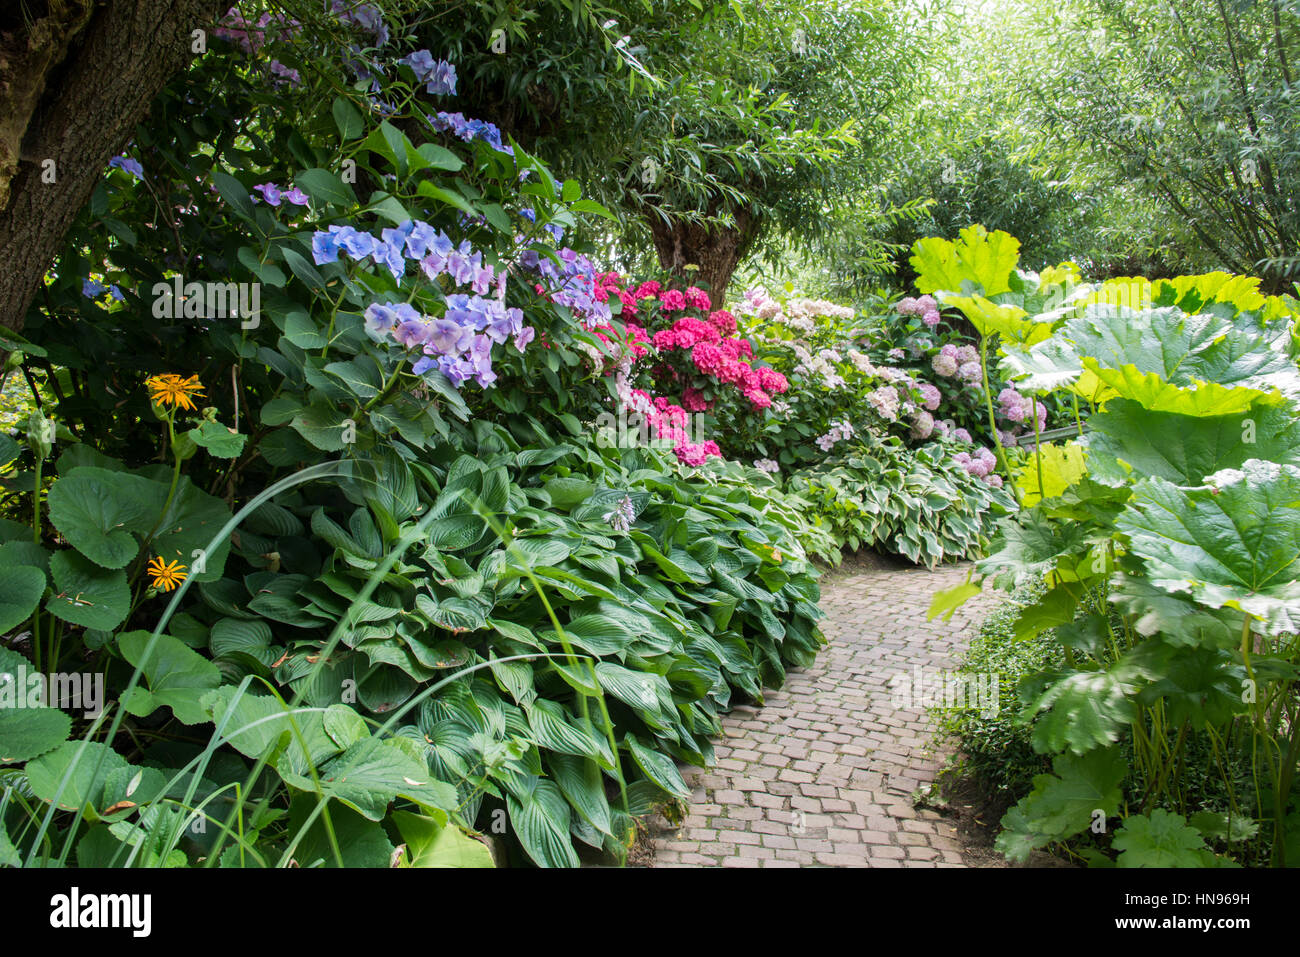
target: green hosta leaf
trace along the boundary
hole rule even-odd
[[[140,669],[148,686],[136,686],[129,701],[123,703],[129,712],[138,716],[146,716],[161,706],[170,707],[178,720],[187,725],[205,723],[211,719],[199,702],[208,691],[221,685],[221,673],[214,664],[175,638],[168,635],[159,635],[152,652],[146,661],[145,654],[151,640],[150,632],[136,631],[119,636],[118,647],[127,661]]]
[[[1117,747],[1093,750],[1081,756],[1066,754],[1054,758],[1053,773],[1034,776],[1034,791],[1010,810],[1003,820],[1004,832],[997,838],[996,847],[1013,860],[1024,860],[1032,849],[1078,834],[1090,826],[1096,810],[1108,817],[1117,813],[1121,798],[1120,784],[1127,772],[1127,763]]]
[[[682,799],[689,799],[690,791],[685,784],[672,758],[641,744],[635,735],[627,734],[624,741],[635,762],[648,779],[666,793]]]
[[[1204,865],[1203,851],[1209,851],[1199,831],[1188,824],[1183,816],[1157,808],[1148,816],[1131,814],[1114,836],[1112,846],[1121,852],[1115,863],[1122,868],[1151,867],[1199,867]]]
[[[553,479],[544,484],[543,488],[550,497],[553,504],[558,508],[567,510],[586,501],[595,490],[595,483],[579,477],[562,477]]]
[[[571,813],[562,793],[554,783],[544,780],[536,780],[530,792],[517,795],[513,792],[507,794],[507,805],[514,832],[524,850],[535,863],[542,867],[578,867],[580,862],[574,850],[569,836]]]
[[[46,602],[46,609],[59,618],[73,624],[104,631],[111,631],[123,622],[130,610],[130,593],[125,572],[121,569],[109,570],[101,568],[79,553],[64,550],[54,553],[50,562],[55,594]]]
[[[1172,593],[1183,593],[1209,608],[1235,608],[1260,618],[1267,632],[1300,630],[1300,501],[1300,468],[1250,459],[1241,470],[1226,470],[1209,477],[1209,488],[1181,488],[1158,478],[1138,483],[1130,506],[1117,518],[1117,527],[1130,537],[1132,553],[1142,558],[1152,583]]]
[[[546,758],[554,780],[568,801],[583,819],[604,834],[611,834],[611,817],[609,805],[605,795],[603,777],[599,766],[596,761],[566,754],[548,754]]]
[[[561,754],[598,758],[602,753],[599,745],[588,732],[574,726],[568,721],[563,708],[557,703],[540,698],[525,710],[529,727],[537,743],[548,750]]]
[[[1150,411],[1131,400],[1115,399],[1088,420],[1093,432],[1088,437],[1091,475],[1099,481],[1118,486],[1128,480],[1128,471],[1117,463],[1124,462],[1137,477],[1156,477],[1181,485],[1201,485],[1209,474],[1228,468],[1237,468],[1250,458],[1300,465],[1300,428],[1285,410],[1267,407],[1230,415],[1196,417]]]
[[[8,632],[29,618],[38,605],[46,587],[46,578],[41,569],[27,565],[1,565],[0,570],[0,633]]]

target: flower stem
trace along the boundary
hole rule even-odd
[[[987,358],[988,336],[980,335],[980,355],[984,394],[988,419],[996,457],[1007,484],[1009,485],[1018,505],[1022,504],[1022,495],[1012,476],[1004,454],[998,433],[988,377]]]

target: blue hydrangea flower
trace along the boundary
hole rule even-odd
[[[121,169],[137,179],[143,179],[143,168],[140,162],[123,154],[112,158],[109,162],[110,167]]]

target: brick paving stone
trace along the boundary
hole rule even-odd
[[[897,706],[898,681],[955,667],[994,599],[982,595],[958,609],[950,622],[925,620],[933,593],[964,581],[969,567],[963,564],[932,571],[900,565],[831,575],[823,582],[821,626],[829,641],[810,668],[790,670],[785,688],[768,693],[766,706],[741,705],[723,717],[715,766],[706,771],[682,768],[693,794],[683,826],[657,836],[655,867],[774,867],[785,866],[964,867],[955,828],[932,810],[912,806],[915,792],[931,783],[946,757],[935,741],[925,708]]]

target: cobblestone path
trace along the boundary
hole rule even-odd
[[[723,719],[723,736],[716,742],[717,765],[708,771],[693,768],[683,771],[694,795],[682,827],[657,834],[654,866],[782,866],[963,867],[956,831],[937,811],[913,806],[913,793],[933,780],[945,756],[931,750],[931,726],[922,708],[899,710],[890,677],[957,667],[963,650],[993,601],[980,595],[959,609],[950,622],[925,620],[933,592],[965,580],[966,565],[944,567],[936,571],[890,565],[884,568],[835,572],[822,582],[823,629],[829,641],[810,669],[792,671],[783,690],[769,693],[764,707],[739,707]]]

